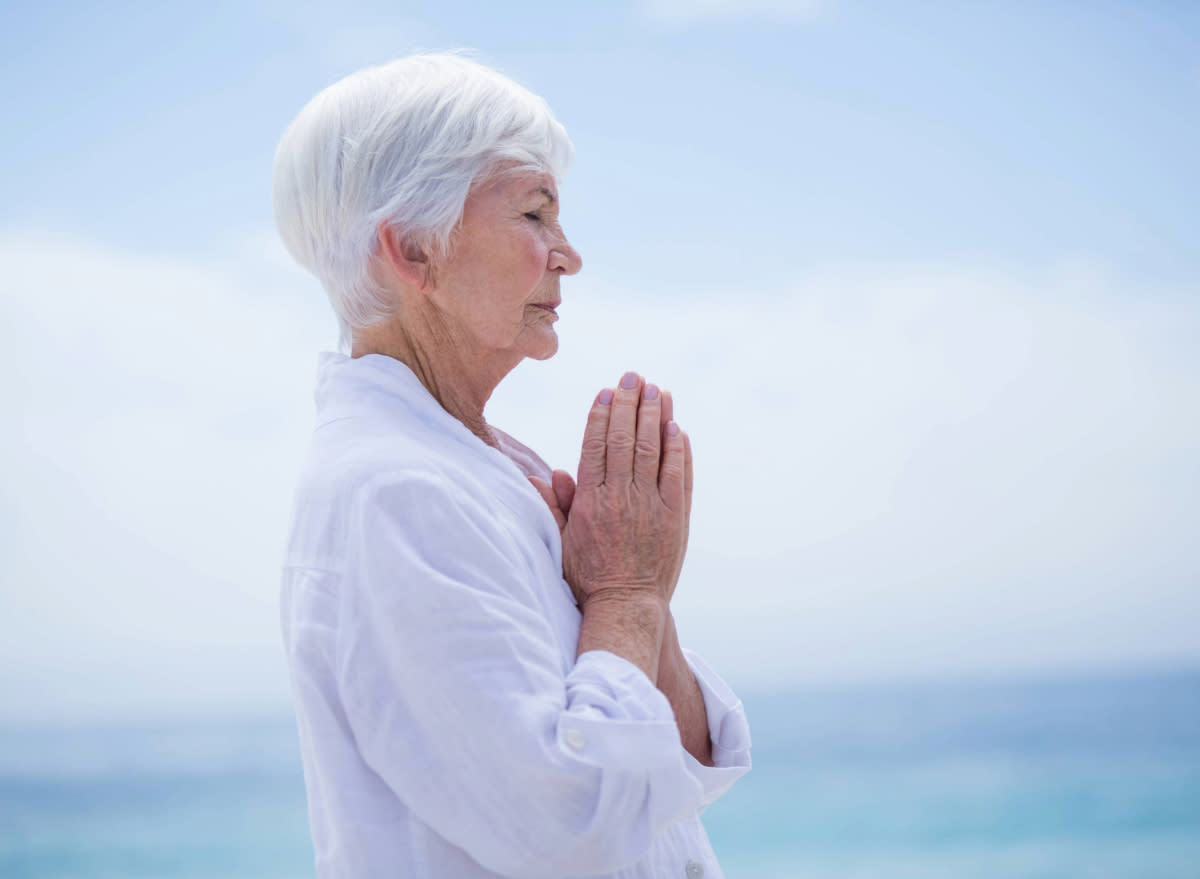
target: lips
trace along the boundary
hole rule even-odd
[[[552,313],[556,313],[556,309],[561,303],[561,299],[558,299],[541,303],[535,303],[534,307],[548,311]]]

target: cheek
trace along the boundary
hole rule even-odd
[[[548,262],[548,249],[540,239],[531,236],[524,250],[522,264],[524,269],[534,284],[540,281]]]

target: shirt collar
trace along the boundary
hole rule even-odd
[[[505,455],[482,441],[457,419],[444,409],[417,377],[408,365],[397,359],[379,354],[368,354],[354,358],[341,353],[326,351],[318,355],[317,383],[315,394],[318,427],[343,418],[403,412],[407,417],[414,417],[442,435],[454,438],[505,467],[519,470]]]
[[[319,353],[315,396],[318,424],[324,424],[337,419],[387,410],[402,406],[445,430],[447,421],[463,426],[442,408],[406,364],[394,358],[378,354],[369,354],[354,358],[340,353],[327,351]]]

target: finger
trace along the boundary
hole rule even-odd
[[[607,437],[614,393],[611,389],[605,388],[599,392],[592,405],[585,428],[578,474],[578,486],[583,487],[593,487],[601,485],[605,481],[606,469]]]
[[[673,399],[670,391],[662,390],[661,395],[662,400],[660,421],[662,428],[674,418],[673,405]]]
[[[661,461],[661,438],[663,429],[660,417],[662,398],[659,388],[655,384],[647,383],[643,389],[637,416],[636,441],[634,459],[634,483],[649,491],[653,490],[658,481]]]
[[[693,473],[693,459],[690,438],[686,432],[682,432],[684,447],[684,487],[685,513],[686,519],[690,521],[694,480]]]
[[[682,514],[685,508],[685,436],[676,422],[672,421],[667,424],[663,430],[663,443],[662,460],[659,478],[659,492],[664,502],[669,508]]]
[[[566,517],[561,507],[554,491],[543,479],[530,475],[529,480],[547,504],[561,532],[566,526]]]
[[[622,378],[615,392],[608,425],[606,465],[604,482],[609,484],[629,482],[632,478],[634,451],[636,437],[637,411],[641,395],[642,379],[636,373],[628,372]]]
[[[552,487],[560,508],[565,515],[569,516],[576,489],[575,480],[565,470],[555,470],[552,474]]]

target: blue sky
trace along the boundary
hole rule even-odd
[[[673,389],[701,459],[694,542],[677,608],[686,637],[742,683],[999,673],[1200,660],[1200,553],[1193,538],[1200,484],[1200,303],[1200,9],[1185,3],[920,3],[647,0],[613,4],[270,3],[4,5],[0,30],[6,133],[0,147],[0,355],[17,416],[0,437],[6,472],[0,611],[18,633],[0,648],[0,702],[13,714],[286,702],[273,602],[290,486],[308,428],[313,352],[334,342],[334,327],[315,283],[289,265],[271,230],[268,171],[278,135],[311,94],[348,71],[415,50],[465,47],[547,98],[575,141],[577,161],[563,188],[564,222],[586,265],[566,289],[559,358],[519,369],[495,396],[490,417],[564,467],[574,460],[582,401],[630,367]]]
[[[246,229],[269,226],[264,172],[279,131],[310,95],[337,75],[412,49],[466,46],[548,97],[578,143],[581,159],[572,178],[577,234],[600,258],[645,265],[678,255],[686,284],[741,277],[745,252],[783,250],[800,265],[831,260],[963,259],[1043,264],[1068,252],[1100,253],[1129,271],[1175,280],[1195,272],[1200,255],[1196,210],[1200,173],[1188,158],[1200,153],[1195,111],[1200,85],[1200,12],[1183,4],[1028,3],[824,4],[807,15],[753,14],[676,22],[660,21],[638,4],[436,4],[282,4],[25,4],[6,12],[4,101],[13,123],[4,144],[6,198],[0,218],[11,226],[35,221],[118,246],[192,254],[226,250]],[[713,265],[711,241],[726,241],[731,255]]]

